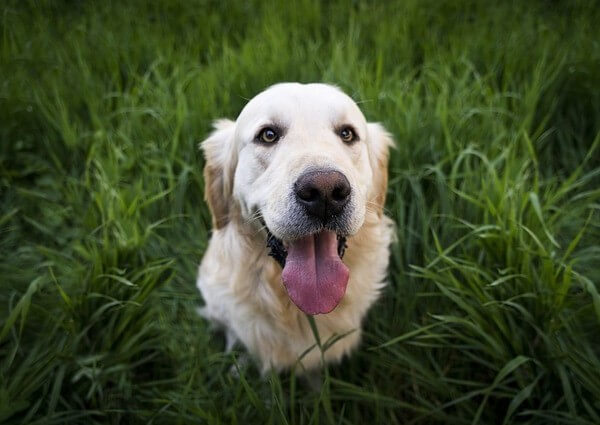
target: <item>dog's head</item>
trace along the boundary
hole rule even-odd
[[[213,226],[219,230],[235,219],[257,229],[266,227],[268,236],[278,242],[283,252],[283,281],[291,299],[300,309],[309,314],[326,313],[334,309],[344,295],[349,273],[340,257],[342,253],[340,239],[356,234],[364,224],[367,214],[381,216],[385,199],[388,150],[393,141],[379,124],[367,123],[361,111],[352,99],[335,87],[323,84],[282,83],[271,87],[249,101],[236,121],[222,120],[216,122],[214,132],[202,144],[206,158],[205,175],[206,195],[213,217]]]

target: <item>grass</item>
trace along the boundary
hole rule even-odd
[[[600,10],[596,1],[550,1],[510,2],[408,0],[390,3],[362,1],[230,2],[205,1],[28,1],[3,2],[0,30],[0,422],[21,424],[132,423],[436,424],[596,424],[600,422],[600,50],[597,34]],[[389,286],[367,319],[364,341],[354,356],[323,372],[321,391],[312,390],[293,372],[261,378],[255,368],[238,366],[239,353],[224,354],[224,339],[194,312],[201,300],[195,285],[196,268],[209,238],[210,217],[203,199],[202,157],[197,147],[216,117],[235,117],[249,98],[272,83],[291,80],[335,82],[358,101],[369,120],[382,121],[398,142],[391,159],[387,211],[398,223],[398,241],[392,248]],[[239,379],[228,373],[232,366],[240,369]]]

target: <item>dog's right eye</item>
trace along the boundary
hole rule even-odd
[[[257,136],[257,140],[264,143],[269,144],[271,144],[277,142],[279,138],[279,134],[278,133],[275,129],[268,127],[263,129],[262,129]]]

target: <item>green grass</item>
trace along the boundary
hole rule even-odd
[[[4,1],[0,12],[0,423],[30,424],[155,423],[405,424],[600,423],[600,46],[597,29],[600,5],[592,1],[550,1],[513,2],[406,0],[391,3],[362,1],[232,2],[207,1],[56,1]],[[368,119],[383,122],[398,142],[391,159],[387,212],[396,220],[398,241],[392,248],[389,286],[368,318],[362,347],[349,359],[323,373],[321,390],[313,391],[293,372],[261,378],[254,367],[241,367],[239,379],[229,373],[241,353],[223,354],[224,339],[194,312],[202,300],[195,286],[196,268],[209,238],[210,217],[203,199],[202,156],[197,147],[216,117],[235,117],[249,98],[276,81],[334,82],[358,100]]]

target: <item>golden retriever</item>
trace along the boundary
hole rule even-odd
[[[361,321],[385,284],[390,244],[394,234],[392,220],[385,216],[383,208],[386,195],[388,152],[394,141],[381,125],[367,122],[355,102],[338,88],[324,84],[283,83],[272,86],[249,101],[235,121],[216,120],[214,132],[201,144],[206,160],[204,172],[206,197],[213,217],[213,233],[199,268],[197,284],[206,303],[200,314],[226,328],[228,349],[239,340],[259,363],[262,371],[287,369],[299,362],[305,371],[320,366],[322,357],[326,362],[338,361],[358,345],[360,338]],[[313,315],[321,342],[345,334],[321,355],[306,315]]]

